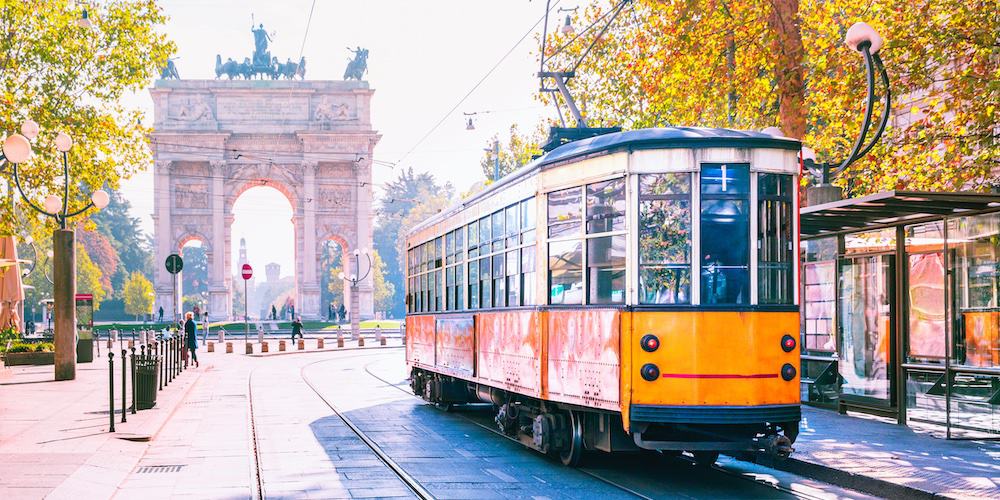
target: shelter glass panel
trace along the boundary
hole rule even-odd
[[[828,352],[832,353],[836,351],[836,319],[835,315],[836,307],[836,271],[837,237],[818,239],[803,241],[805,261],[803,265],[803,329],[804,338],[802,344],[805,351]]]
[[[948,234],[948,247],[951,254],[952,269],[955,282],[954,299],[957,319],[953,340],[953,362],[958,365],[980,368],[1000,367],[1000,309],[997,304],[1000,293],[1000,214],[994,213],[957,218],[949,221]]]
[[[893,279],[893,257],[888,255],[879,255],[845,259],[840,262],[840,304],[839,311],[840,343],[838,368],[843,381],[841,389],[842,394],[866,397],[889,402],[890,397],[892,329]]]
[[[944,223],[940,221],[905,227],[905,243],[907,258],[907,282],[908,320],[906,342],[906,354],[909,361],[937,362],[942,364],[945,356],[946,334],[944,238]]]

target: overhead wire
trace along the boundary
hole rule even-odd
[[[313,0],[310,10],[304,34],[302,44],[300,50],[299,59],[301,62],[304,52],[304,48],[306,43],[310,28],[314,10],[316,4],[316,0]]]
[[[561,0],[556,0],[540,19],[533,24],[529,30],[488,70],[484,76],[480,78],[472,88],[423,135],[406,153],[397,160],[397,164],[401,163],[446,121],[494,72],[517,48],[537,27],[541,23],[546,19],[551,10],[556,8]]]

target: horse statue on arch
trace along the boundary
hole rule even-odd
[[[369,53],[368,49],[364,49],[360,47],[356,49],[350,49],[348,46],[348,50],[354,53],[354,58],[349,63],[344,74],[344,80],[348,80],[352,79],[361,81],[367,70],[367,58]]]
[[[297,76],[304,81],[305,67],[305,58],[301,57],[298,63],[293,62],[289,57],[286,63],[277,63],[276,75],[285,79],[292,80]]]

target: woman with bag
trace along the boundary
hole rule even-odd
[[[190,351],[190,357],[194,362],[196,367],[200,366],[196,354],[197,347],[196,324],[193,318],[193,312],[187,312],[185,316],[186,320],[184,324],[185,338],[185,342],[187,351]]]

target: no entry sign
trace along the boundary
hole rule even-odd
[[[248,264],[243,264],[241,269],[242,277],[244,280],[248,280],[252,278],[253,272],[252,267]]]

